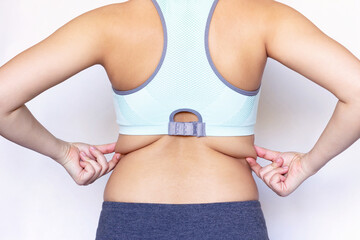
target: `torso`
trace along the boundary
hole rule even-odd
[[[247,156],[257,157],[254,147],[254,135],[246,136],[218,137],[212,136],[203,137],[156,135],[151,136],[123,135],[119,134],[115,151],[122,154],[122,158],[113,171],[107,183],[104,194],[104,201],[167,203],[194,203],[258,200],[258,191],[249,166],[245,160]],[[211,21],[209,33],[209,48],[212,59],[216,67],[226,80],[237,87],[250,91],[255,90],[260,86],[261,80],[267,57],[264,41],[264,24],[262,14],[264,10],[263,1],[233,0],[219,0]],[[152,74],[160,59],[163,47],[163,35],[161,22],[158,14],[151,0],[132,0],[128,2],[105,6],[112,14],[113,21],[109,22],[109,29],[111,36],[107,42],[103,65],[114,88],[120,90],[130,90],[140,85]],[[177,113],[174,121],[196,121],[196,116],[191,113]]]

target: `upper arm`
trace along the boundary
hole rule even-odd
[[[268,56],[278,61],[333,93],[338,99],[344,102],[349,102],[355,99],[360,101],[360,61],[349,51],[342,45],[325,34],[309,20],[299,12],[288,6],[277,2],[273,2],[269,12],[269,26],[266,41],[266,47]]]
[[[58,29],[45,39],[33,46],[18,54],[0,68],[0,105],[1,113],[8,113],[20,107],[25,103],[44,91],[56,85],[82,70],[102,61],[103,32],[102,22],[99,15],[94,9],[81,15],[73,19]]]

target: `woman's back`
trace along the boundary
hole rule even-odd
[[[180,203],[249,200],[258,198],[256,186],[245,158],[249,156],[256,157],[254,146],[254,135],[242,136],[208,136],[199,138],[186,136],[154,135],[146,136],[119,134],[115,151],[124,155],[114,170],[105,190],[105,200],[112,201]],[[266,12],[272,2],[264,1],[218,1],[212,16],[209,29],[209,51],[214,64],[221,75],[231,84],[247,91],[252,91],[259,88],[267,57],[264,40],[266,32],[267,16]],[[133,0],[125,3],[109,5],[98,10],[106,14],[108,23],[106,51],[103,60],[103,65],[115,90],[129,90],[140,86],[155,70],[161,58],[164,42],[164,35],[161,20],[153,1]],[[189,112],[182,112],[175,115],[174,120],[180,122],[198,121],[196,115]]]
[[[63,166],[78,185],[88,185],[114,169],[106,187],[97,233],[97,239],[193,239],[268,239],[257,191],[250,169],[279,196],[287,196],[329,161],[359,138],[360,98],[360,61],[345,48],[324,34],[301,14],[287,6],[271,0],[214,1],[168,0],[133,0],[126,3],[110,5],[90,11],[70,21],[47,38],[13,58],[0,68],[0,134],[11,141],[50,157]],[[329,122],[313,148],[308,153],[274,151],[254,145],[255,108],[261,79],[267,57],[271,57],[330,91],[339,99]],[[67,142],[55,137],[37,121],[24,104],[40,93],[95,64],[104,66],[113,87],[113,98],[120,135],[117,142],[95,146],[79,142]],[[256,162],[256,155],[272,162],[263,167]],[[109,163],[104,155],[115,152]],[[173,115],[180,109],[191,112]],[[159,6],[164,10],[165,22],[161,16]],[[168,32],[161,29],[167,22]]]

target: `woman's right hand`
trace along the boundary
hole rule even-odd
[[[276,193],[280,196],[286,196],[293,192],[300,184],[315,173],[311,171],[307,165],[308,161],[309,161],[307,153],[291,152],[283,152],[275,151],[264,148],[258,146],[254,146],[258,156],[267,160],[272,161],[272,163],[267,165],[263,167],[258,164],[255,159],[251,157],[247,157],[246,160],[249,164],[251,168],[256,174],[260,178],[264,181],[264,183]]]
[[[90,145],[85,143],[75,142],[74,143],[70,142],[68,145],[67,151],[62,160],[58,160],[78,185],[87,185],[93,183],[97,179],[113,170],[119,161],[121,157],[121,153],[115,153],[112,159],[108,163],[104,155],[111,153],[115,151],[115,143],[100,145]],[[94,146],[94,149],[90,148]]]

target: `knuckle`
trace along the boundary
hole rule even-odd
[[[104,172],[108,171],[109,169],[109,164],[105,164],[102,169],[104,170]]]
[[[95,169],[91,168],[88,170],[88,172],[90,175],[94,175],[95,173]]]
[[[270,185],[274,186],[277,182],[275,177],[272,177],[269,181]]]
[[[102,170],[98,168],[96,170],[95,168],[94,174],[93,172],[92,176],[98,175],[101,171]]]
[[[96,164],[95,167],[94,167],[96,172],[100,172],[102,170],[102,166],[100,164]]]
[[[271,172],[269,172],[264,175],[264,180],[267,182],[272,183],[270,181],[272,177]]]
[[[280,165],[276,162],[274,162],[270,165],[274,168],[276,168]]]
[[[90,146],[90,150],[96,155],[99,155],[99,150],[94,146]]]
[[[263,168],[259,170],[259,174],[262,179],[264,179],[264,177],[266,174],[265,169]]]

